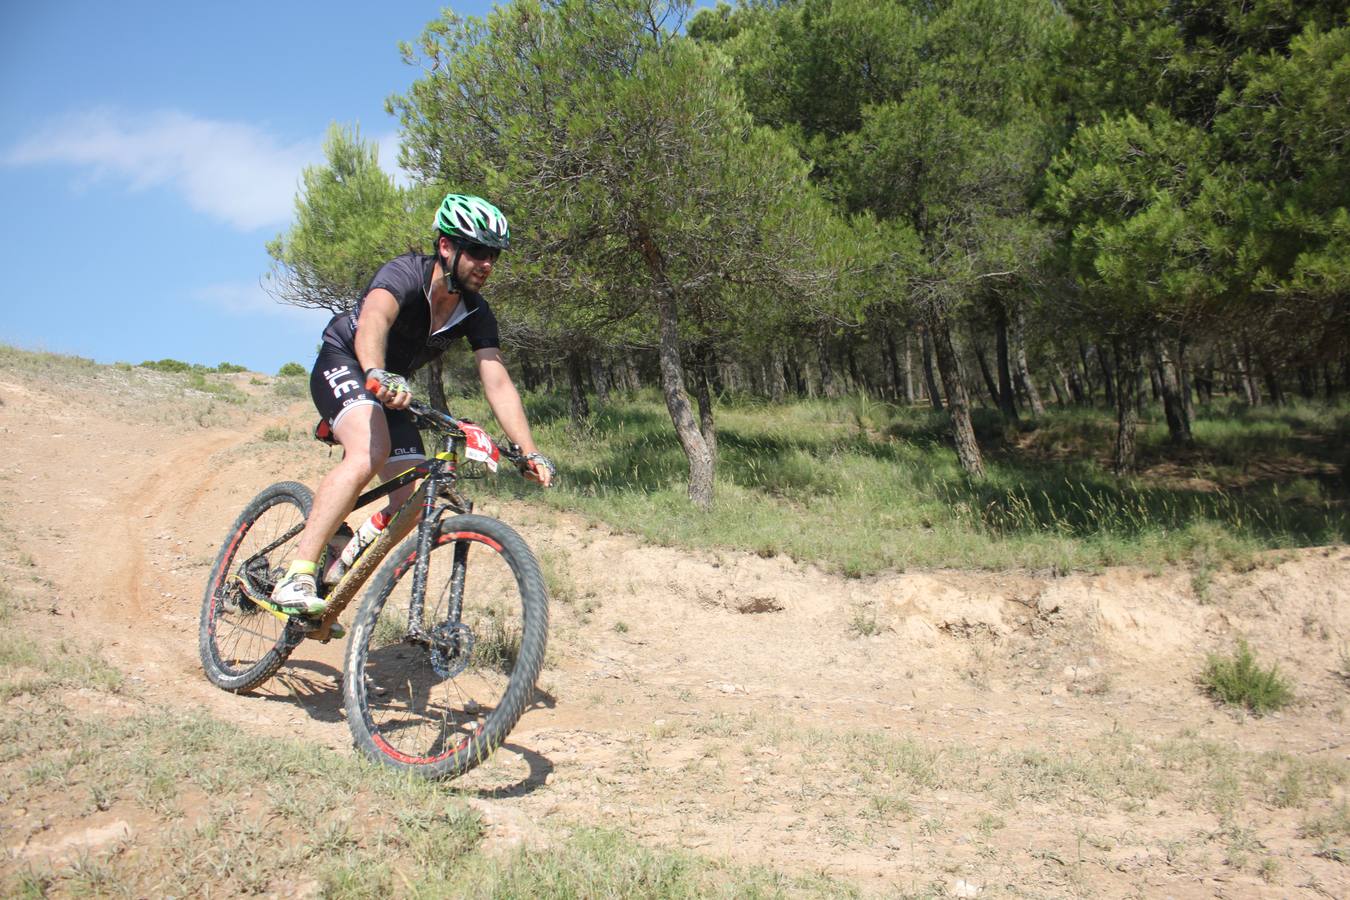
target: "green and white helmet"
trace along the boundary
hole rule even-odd
[[[453,239],[474,243],[502,250],[508,249],[510,243],[509,226],[505,216],[495,206],[479,197],[452,193],[445,197],[437,213],[436,226],[440,232]]]

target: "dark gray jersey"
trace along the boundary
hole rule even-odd
[[[430,333],[431,313],[430,288],[436,257],[410,252],[389,261],[376,274],[365,291],[365,296],[378,287],[388,291],[397,299],[399,311],[391,327],[387,343],[384,369],[407,376],[442,353],[457,339],[465,337],[473,350],[500,347],[500,340],[497,322],[488,304],[479,293],[464,290],[461,306],[446,325],[434,334]],[[323,342],[356,358],[355,338],[361,307],[359,302],[354,310],[334,316],[323,333]]]

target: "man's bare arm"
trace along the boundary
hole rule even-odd
[[[538,452],[532,436],[520,396],[504,364],[498,348],[489,348],[475,351],[479,375],[483,385],[485,396],[494,415],[510,440],[519,445],[524,453],[530,454]],[[535,473],[545,487],[551,483],[551,474],[545,469],[536,469]]]
[[[388,337],[394,321],[398,313],[398,303],[393,294],[382,288],[375,288],[369,292],[363,300],[355,337],[355,347],[357,358],[364,371],[375,369],[384,369]],[[394,392],[381,388],[375,395],[383,404],[392,409],[405,409],[411,402],[411,394],[405,391]]]

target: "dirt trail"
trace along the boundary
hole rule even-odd
[[[1246,760],[1294,758],[1300,766],[1342,765],[1348,751],[1341,653],[1350,642],[1350,551],[1343,547],[1295,552],[1251,572],[1216,575],[1202,603],[1187,572],[1124,569],[1066,577],[938,571],[846,579],[786,559],[656,548],[571,516],[516,503],[488,502],[480,510],[512,522],[551,565],[561,586],[540,697],[495,760],[452,786],[476,799],[499,842],[547,841],[549,821],[619,827],[645,842],[770,865],[801,876],[824,871],[881,894],[978,891],[1016,895],[1347,896],[1346,866],[1322,855],[1303,825],[1346,800],[1339,784],[1314,803],[1282,806],[1273,792],[1225,806],[1200,771],[1228,751]],[[185,413],[147,414],[135,396],[97,407],[77,392],[58,410],[0,372],[0,490],[8,564],[39,573],[51,627],[97,642],[151,702],[193,705],[247,728],[349,748],[337,685],[341,647],[305,644],[280,676],[253,697],[222,694],[202,678],[195,650],[200,594],[211,562],[233,516],[259,488],[286,477],[314,484],[330,460],[311,442],[262,440],[269,425],[303,430],[310,415],[302,402],[276,417],[216,410],[204,427]],[[1193,684],[1205,652],[1230,649],[1240,634],[1300,686],[1296,708],[1264,719],[1244,719],[1216,708]],[[1276,858],[1278,877],[1235,859],[1233,828],[1244,829],[1248,858]],[[1179,795],[1149,784],[1145,763],[1185,788]]]

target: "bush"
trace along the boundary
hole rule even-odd
[[[162,372],[177,374],[185,373],[193,370],[194,366],[188,363],[178,360],[170,358],[154,361],[145,361],[140,364],[140,367]]]
[[[1235,654],[1227,658],[1211,653],[1200,679],[1203,687],[1218,700],[1229,705],[1243,706],[1256,715],[1282,708],[1293,701],[1292,685],[1278,673],[1278,666],[1273,665],[1268,669],[1262,669],[1258,664],[1245,639],[1240,639]]]
[[[139,366],[157,371],[174,374],[190,373],[211,374],[231,374],[247,371],[246,367],[228,362],[222,362],[215,367],[209,367],[199,364],[194,364],[170,358],[155,361],[151,360],[142,362]]]
[[[298,363],[292,361],[282,365],[277,374],[282,377],[304,376],[308,371]]]
[[[276,396],[287,399],[299,399],[309,396],[308,385],[303,381],[296,378],[284,378],[273,382],[273,391]]]

